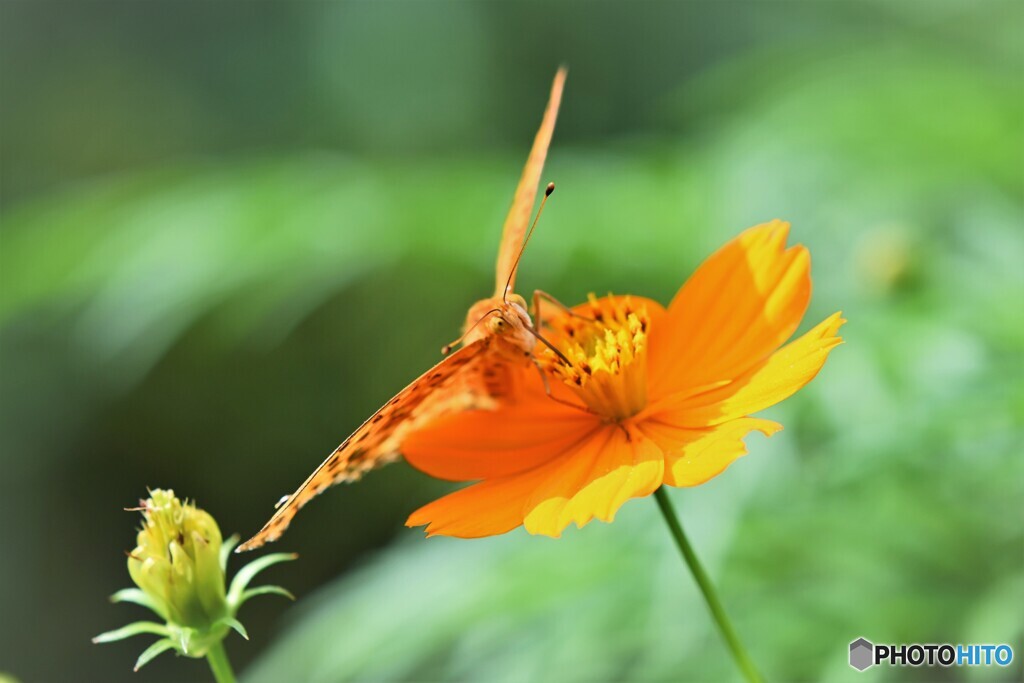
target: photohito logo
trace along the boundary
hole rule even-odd
[[[940,666],[944,667],[957,666],[1008,666],[1013,660],[1013,648],[1005,644],[898,644],[874,644],[862,637],[851,642],[849,646],[849,665],[859,671],[863,671],[872,666],[884,663],[894,666]]]

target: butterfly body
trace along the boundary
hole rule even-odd
[[[325,489],[337,483],[355,481],[368,471],[399,458],[403,441],[414,431],[445,415],[471,409],[494,410],[502,402],[513,398],[532,360],[537,337],[524,298],[511,292],[544,161],[554,127],[566,72],[561,68],[556,75],[547,108],[514,196],[512,206],[504,224],[496,271],[496,287],[494,295],[476,302],[468,311],[460,347],[402,390],[370,417],[333,451],[294,493],[282,500],[273,516],[255,536],[239,546],[236,552],[254,549],[279,538],[302,507]]]

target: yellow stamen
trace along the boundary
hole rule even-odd
[[[649,321],[645,307],[634,308],[629,298],[598,300],[590,294],[590,318],[585,311],[576,316],[567,314],[551,322],[558,333],[552,341],[569,361],[569,366],[548,349],[541,355],[540,360],[547,370],[570,387],[591,410],[611,420],[618,421],[639,413],[647,404],[647,340]]]

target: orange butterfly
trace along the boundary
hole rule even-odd
[[[398,459],[403,441],[409,434],[444,415],[468,409],[494,409],[502,399],[514,393],[520,371],[533,361],[533,349],[540,336],[534,327],[524,298],[512,292],[520,256],[528,238],[527,230],[542,170],[555,125],[566,74],[562,67],[556,74],[547,107],[515,193],[512,205],[504,223],[496,270],[496,287],[493,295],[470,306],[461,339],[442,350],[446,355],[455,344],[461,342],[461,347],[403,389],[351,434],[302,484],[293,494],[282,499],[275,513],[258,533],[239,547],[237,551],[251,550],[278,539],[298,512],[309,500],[336,483],[356,481],[368,470]],[[541,292],[534,292],[534,313],[538,310]],[[548,184],[545,199],[555,187]]]

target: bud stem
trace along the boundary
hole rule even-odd
[[[219,641],[213,645],[209,649],[206,656],[215,679],[219,683],[236,683],[236,679],[222,641]]]
[[[703,595],[711,613],[738,666],[749,683],[762,683],[763,680],[740,641],[726,614],[709,577],[697,557],[684,532],[664,487],[660,487],[655,491],[654,496],[676,543]]]

